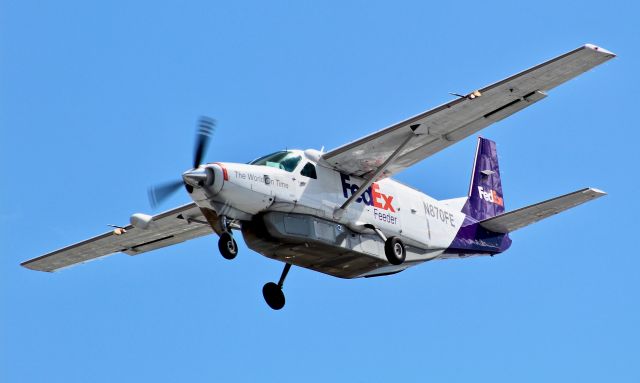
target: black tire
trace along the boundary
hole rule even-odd
[[[387,239],[385,243],[385,254],[387,259],[390,263],[394,265],[398,265],[402,264],[405,260],[406,256],[406,251],[404,243],[398,238],[392,236]]]
[[[283,292],[281,288],[277,284],[272,282],[269,282],[264,285],[262,290],[264,299],[271,309],[275,310],[279,310],[283,308],[285,304],[285,297]]]
[[[221,254],[225,259],[231,260],[235,258],[238,253],[238,249],[237,244],[232,235],[227,232],[223,232],[220,236],[218,243],[218,247]]]

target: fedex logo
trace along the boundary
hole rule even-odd
[[[394,208],[391,204],[394,198],[393,196],[379,192],[379,185],[375,182],[359,197],[354,201],[358,203],[363,203],[369,206],[373,206],[385,210],[392,212],[396,212]],[[350,177],[341,173],[341,179],[343,194],[345,198],[348,198],[354,194],[359,190],[359,186],[354,184],[350,184]]]
[[[478,191],[481,198],[488,202],[494,203],[500,206],[504,206],[503,203],[503,198],[497,194],[495,190],[493,190],[485,191],[482,186],[478,186]]]

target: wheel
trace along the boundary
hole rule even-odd
[[[232,235],[227,232],[223,232],[220,236],[218,243],[218,247],[221,254],[224,258],[230,260],[235,258],[238,252],[237,244]]]
[[[402,241],[398,238],[392,236],[387,239],[385,243],[385,254],[387,259],[391,264],[395,265],[399,265],[403,263],[406,257],[406,250],[404,245]]]
[[[269,307],[275,310],[279,310],[283,308],[285,304],[285,297],[283,292],[281,288],[277,284],[272,282],[269,282],[264,285],[262,290],[264,298]]]

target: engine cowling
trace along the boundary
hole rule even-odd
[[[214,164],[206,167],[206,171],[208,176],[209,183],[207,188],[210,193],[214,194],[218,194],[222,189],[224,183],[225,175],[225,171],[220,164]]]

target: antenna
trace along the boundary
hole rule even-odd
[[[107,226],[112,227],[114,228],[113,233],[115,235],[121,235],[127,232],[125,228],[125,227],[120,226],[112,224],[107,224]]]
[[[481,96],[482,94],[480,91],[476,90],[471,93],[467,95],[463,95],[456,93],[449,92],[449,94],[460,98],[466,98],[471,100]]]

